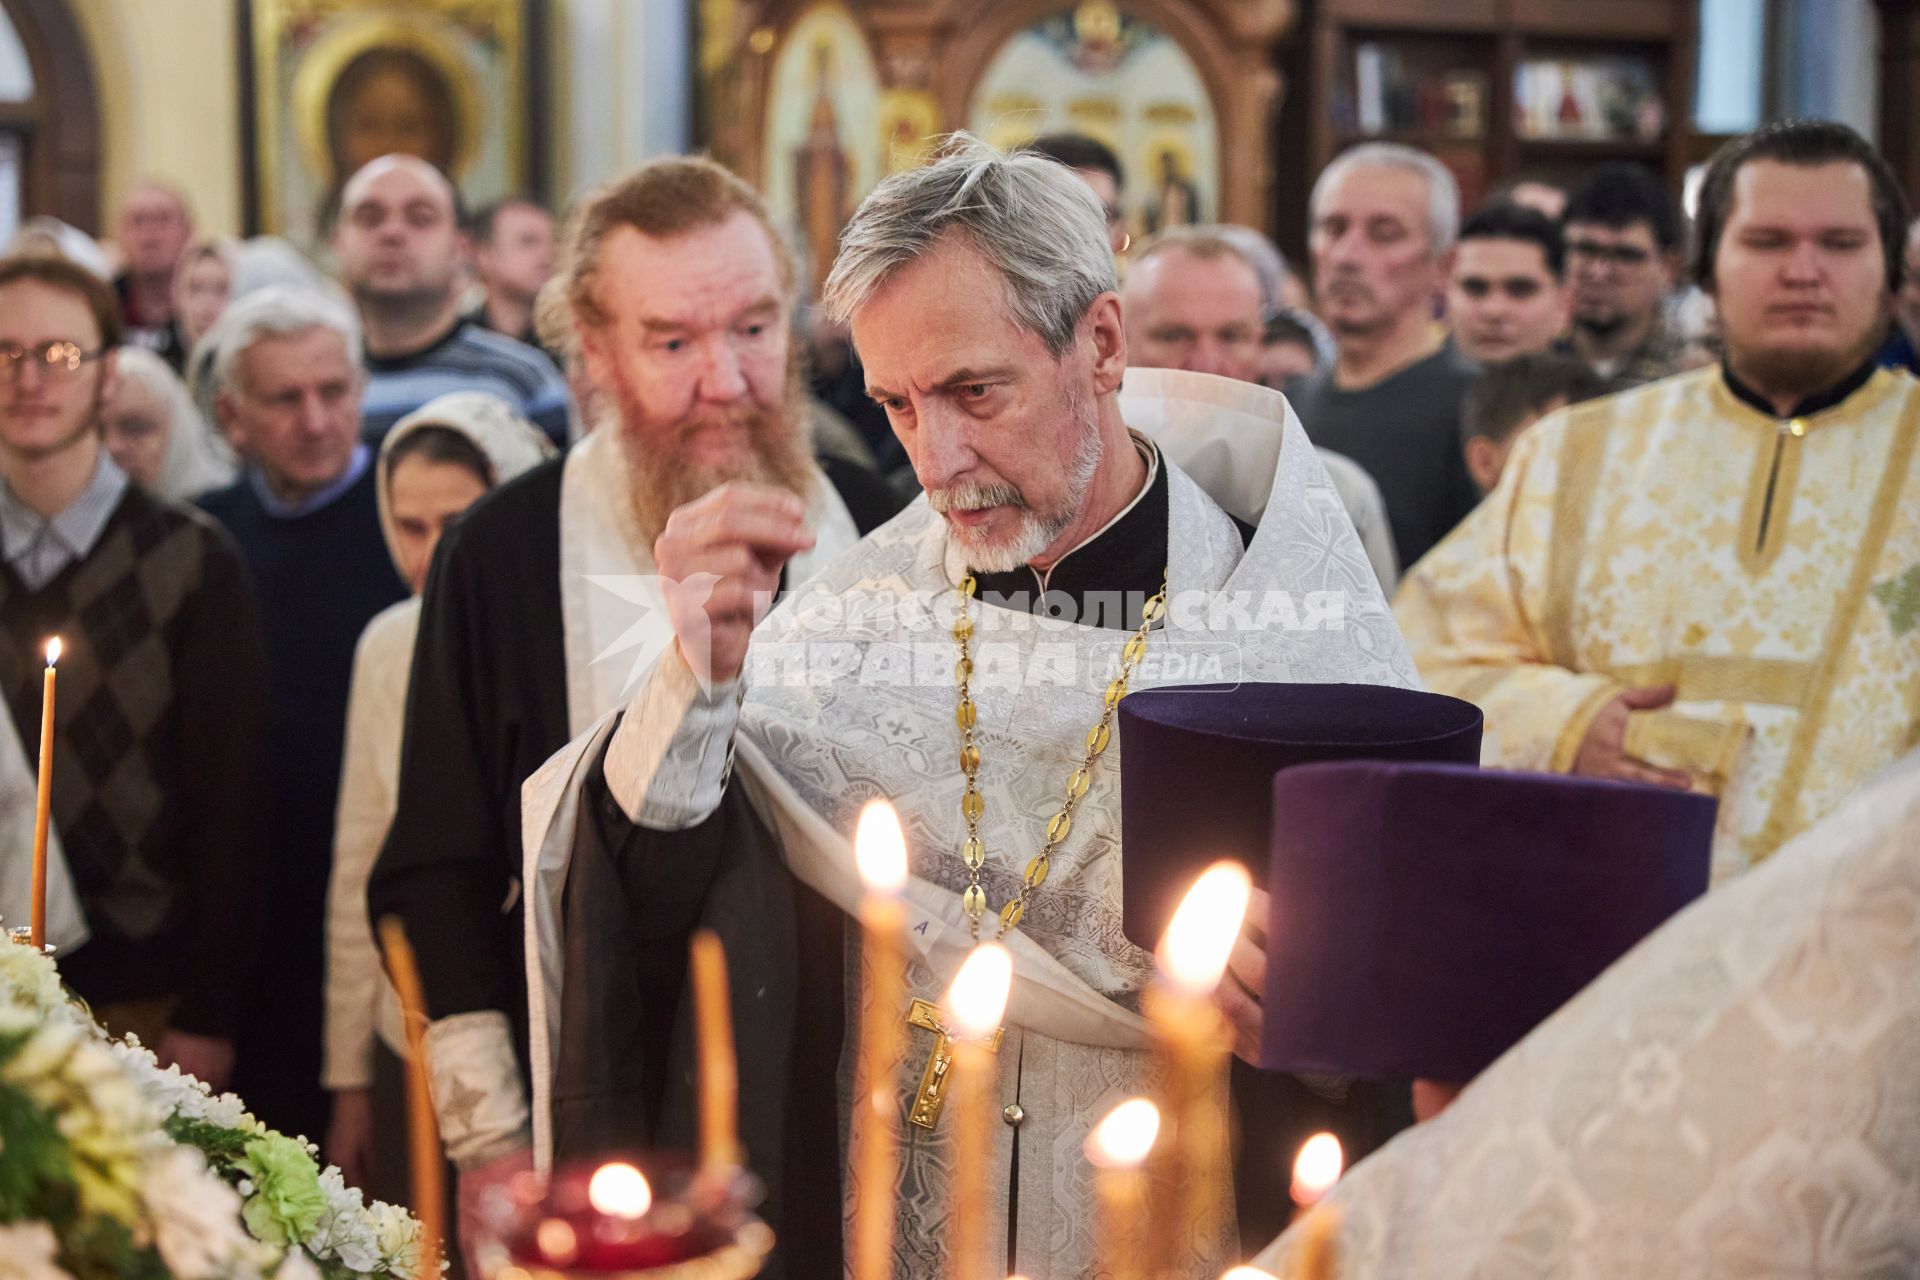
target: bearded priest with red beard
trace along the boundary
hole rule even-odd
[[[1094,1120],[1155,1082],[1140,1002],[1153,958],[1122,935],[1119,737],[1110,722],[1127,688],[1241,680],[1412,685],[1416,677],[1351,523],[1298,421],[1277,392],[1204,374],[1131,368],[1103,210],[1074,172],[1040,155],[1001,153],[960,134],[933,163],[887,178],[845,229],[824,302],[852,331],[870,394],[884,409],[927,494],[767,611],[783,562],[814,544],[797,499],[767,484],[728,484],[678,508],[654,547],[668,590],[675,640],[630,700],[531,778],[524,795],[535,1158],[581,1162],[627,1146],[692,1146],[691,1057],[667,958],[699,924],[724,940],[739,1033],[740,1132],[754,1170],[767,1179],[778,1276],[840,1276],[842,1215],[877,1193],[897,1206],[891,1275],[954,1275],[953,1197],[975,1195],[994,1274],[1061,1280],[1095,1274],[1097,1211],[1081,1152]],[[906,1023],[909,1004],[885,998],[846,923],[862,898],[849,843],[862,803],[878,795],[899,809],[908,843],[904,981],[912,997],[936,1003],[976,941],[1002,941],[1012,956],[1012,994],[994,1062],[989,1186],[952,1190],[955,1124],[915,1092],[936,1040],[921,1013],[897,1089],[856,1078],[853,1033],[867,1016]],[[1215,1275],[1231,1260],[1232,1204],[1204,1190],[1157,1275]],[[1258,1043],[1265,932],[1255,925],[1238,943],[1219,996],[1244,1056]],[[867,1185],[843,1152],[872,1123],[871,1096],[890,1101],[903,1143],[896,1186]],[[814,909],[823,900],[844,914],[821,927]]]
[[[731,481],[786,495],[796,515],[783,579],[796,584],[894,512],[898,504],[875,477],[835,458],[814,459],[798,348],[790,329],[798,273],[755,192],[721,167],[699,158],[657,160],[584,199],[569,222],[550,305],[571,343],[593,429],[569,454],[495,491],[442,537],[426,586],[407,711],[396,815],[368,888],[372,916],[399,915],[418,955],[432,1023],[428,1042],[441,1134],[460,1175],[462,1213],[482,1185],[527,1163],[527,1101],[521,1068],[526,1002],[519,905],[521,783],[555,751],[626,699],[673,638],[652,549],[672,511]],[[684,943],[662,948],[656,980],[676,992],[685,968]]]

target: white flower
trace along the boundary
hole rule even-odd
[[[321,1280],[321,1272],[301,1249],[296,1247],[288,1250],[284,1259],[273,1275],[273,1280]]]
[[[141,1192],[153,1220],[156,1247],[170,1270],[181,1280],[209,1280],[228,1275],[257,1248],[242,1226],[240,1197],[230,1187],[209,1172],[199,1151],[177,1145],[149,1163]]]
[[[375,1200],[368,1210],[376,1240],[388,1270],[404,1279],[418,1276],[420,1224],[405,1208]]]
[[[59,1243],[51,1227],[43,1222],[28,1222],[11,1226],[0,1225],[0,1280],[74,1280],[67,1272],[55,1264]]]
[[[324,1261],[337,1261],[354,1272],[371,1274],[380,1268],[382,1255],[371,1218],[366,1211],[361,1192],[345,1185],[343,1176],[337,1167],[329,1166],[320,1173],[319,1181],[328,1204],[313,1234],[306,1243],[315,1257]]]
[[[55,964],[51,958],[29,947],[10,944],[0,954],[0,986],[14,990],[17,998],[29,1003],[38,1011],[45,1013],[69,1010],[73,1007],[61,985]]]

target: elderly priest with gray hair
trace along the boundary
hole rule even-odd
[[[1139,1001],[1153,958],[1121,934],[1119,758],[1112,707],[1128,688],[1235,679],[1414,686],[1416,676],[1338,497],[1284,398],[1264,388],[1175,371],[1130,369],[1102,209],[1070,171],[1038,155],[1005,156],[961,135],[930,165],[886,180],[853,216],[827,286],[827,307],[850,323],[872,395],[885,409],[927,493],[768,612],[783,563],[812,544],[795,496],[731,484],[677,509],[654,546],[677,639],[628,704],[555,757],[526,787],[526,880],[537,1155],[547,1161],[588,1157],[620,1146],[689,1146],[693,1127],[681,962],[692,927],[714,928],[727,944],[741,1044],[741,1128],[752,1166],[766,1179],[784,1275],[838,1274],[842,1220],[865,1192],[842,1153],[872,1112],[857,1107],[850,1046],[875,980],[846,921],[861,897],[849,843],[862,803],[883,796],[900,808],[909,850],[907,994],[935,1003],[976,941],[1001,940],[1013,954],[1013,991],[997,1053],[987,1230],[997,1268],[1044,1280],[1090,1274],[1097,1220],[1081,1144],[1100,1115],[1155,1083]],[[952,1127],[906,1122],[933,1033],[911,1029],[896,1107],[903,1139],[892,1273],[933,1276],[948,1262]],[[1238,944],[1220,995],[1245,1058],[1257,1043],[1264,959],[1257,927]],[[1224,1204],[1182,1235],[1178,1274],[1212,1273],[1231,1258],[1231,1215]]]

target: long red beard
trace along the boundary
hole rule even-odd
[[[630,505],[641,532],[650,540],[656,539],[674,510],[729,482],[746,482],[780,487],[810,501],[814,486],[808,401],[796,371],[781,405],[771,409],[753,403],[726,410],[695,410],[664,430],[649,421],[647,410],[623,386],[615,396],[617,416],[601,428],[617,431],[628,472]],[[725,464],[710,464],[689,460],[690,445],[702,432],[716,428],[745,430],[750,444],[746,456]]]

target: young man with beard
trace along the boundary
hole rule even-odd
[[[461,226],[457,190],[439,170],[414,156],[393,155],[374,160],[345,183],[333,242],[341,278],[355,299],[364,331],[366,375],[361,427],[367,441],[376,447],[393,424],[440,395],[458,391],[484,391],[501,397],[560,445],[569,437],[566,382],[550,358],[514,338],[496,333],[460,313],[464,269],[471,250]]]
[[[1581,358],[1616,391],[1709,363],[1710,356],[1674,332],[1664,314],[1681,266],[1680,213],[1659,179],[1640,165],[1624,161],[1601,165],[1570,199],[1562,223],[1572,304],[1572,329],[1563,349]]]
[[[1920,386],[1873,363],[1901,277],[1907,204],[1887,163],[1854,131],[1829,121],[1795,121],[1767,127],[1721,149],[1702,187],[1694,277],[1717,301],[1728,353],[1723,364],[1555,413],[1522,437],[1488,501],[1402,585],[1397,615],[1430,687],[1476,701],[1486,712],[1486,763],[1712,791],[1721,797],[1715,873],[1725,876],[1760,860],[1829,811],[1859,782],[1912,746],[1920,729]]]
[[[1375,480],[1385,500],[1399,565],[1410,566],[1474,507],[1477,497],[1459,451],[1459,410],[1475,370],[1445,343],[1434,316],[1459,222],[1457,185],[1449,171],[1428,153],[1395,144],[1362,144],[1342,154],[1322,173],[1311,196],[1311,245],[1317,304],[1337,343],[1336,362],[1293,389],[1289,396],[1315,444],[1351,457]]]
[[[896,504],[867,472],[809,454],[809,420],[791,328],[796,269],[757,196],[737,178],[705,159],[656,160],[581,201],[564,236],[556,282],[600,423],[572,452],[492,492],[442,537],[426,584],[407,710],[396,814],[369,887],[371,915],[399,914],[419,955],[433,1026],[429,1037],[443,1139],[461,1170],[463,1205],[495,1175],[525,1164],[527,1106],[520,1065],[525,1004],[519,899],[522,783],[558,748],[621,703],[673,637],[653,551],[672,511],[718,486],[746,482],[783,494],[807,548],[786,570],[796,583],[892,514]],[[663,955],[657,981],[677,984],[685,949]]]
[[[847,843],[864,800],[883,795],[899,806],[909,841],[907,989],[934,1002],[975,942],[1001,935],[1015,955],[1012,1004],[998,1049],[985,1229],[993,1273],[1055,1280],[1092,1273],[1097,1217],[1080,1152],[1095,1118],[1151,1081],[1151,1057],[1135,1013],[1152,961],[1121,935],[1118,743],[1101,716],[1128,688],[1188,679],[1198,649],[1230,644],[1239,678],[1407,684],[1414,676],[1340,501],[1283,398],[1267,389],[1174,370],[1131,369],[1101,205],[1070,170],[1034,154],[1003,155],[962,134],[934,162],[884,181],[853,216],[826,287],[828,310],[851,324],[872,397],[884,407],[927,495],[767,615],[764,601],[790,555],[813,544],[795,498],[763,483],[724,486],[677,508],[654,547],[663,573],[700,589],[669,591],[674,642],[620,715],[579,736],[527,786],[527,913],[539,964],[531,986],[536,1150],[564,1161],[691,1138],[693,1110],[679,985],[667,964],[696,924],[715,929],[726,945],[739,1035],[741,1136],[768,1188],[779,1276],[841,1275],[840,1226],[863,1193],[843,1142],[873,1121],[869,1097],[890,1103],[904,1134],[890,1275],[951,1275],[951,1120],[906,1120],[934,1037],[912,1030],[901,1090],[856,1078],[845,1030],[871,997],[870,969],[833,954],[847,919],[818,920],[816,895],[851,914],[862,896]],[[1348,583],[1339,627],[1292,629],[1212,622],[1223,595],[1269,602],[1329,582]],[[1264,959],[1258,928],[1239,937],[1220,997],[1244,1056],[1257,1038]],[[1231,1204],[1207,1195],[1206,1212],[1184,1224],[1165,1275],[1216,1275],[1231,1253]],[[1256,533],[1244,508],[1275,496]],[[1238,459],[1271,460],[1266,484]]]

